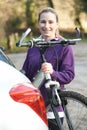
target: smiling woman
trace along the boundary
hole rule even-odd
[[[32,82],[33,80],[33,79],[36,75],[38,70],[40,70],[45,74],[50,74],[53,81],[54,80],[55,80],[59,82],[62,89],[64,89],[64,85],[70,83],[73,79],[75,74],[74,71],[74,58],[73,51],[71,45],[66,46],[60,45],[56,45],[51,47],[50,46],[46,48],[42,47],[41,49],[43,50],[45,59],[46,59],[46,62],[44,64],[42,61],[40,53],[40,49],[37,47],[33,47],[28,49],[27,55],[22,68],[26,73],[26,75]],[[53,8],[48,7],[44,9],[39,13],[38,20],[38,24],[39,30],[41,34],[39,38],[42,40],[47,41],[60,41],[65,39],[58,33],[58,16],[56,12]],[[44,82],[40,88],[41,93],[45,101],[48,99],[46,88],[45,89]],[[57,125],[53,124],[53,120],[55,120],[54,115],[50,120],[52,120],[49,124],[50,129],[54,129],[57,130],[56,126]],[[49,112],[50,110],[46,111]],[[49,119],[49,117],[47,118]]]

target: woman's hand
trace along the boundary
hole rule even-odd
[[[41,68],[42,72],[46,74],[47,73],[52,74],[53,72],[53,68],[51,64],[47,62],[46,62],[42,64]]]

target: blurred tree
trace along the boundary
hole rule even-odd
[[[27,26],[36,26],[35,21],[36,21],[35,10],[36,5],[35,4],[34,0],[27,0],[26,3],[26,22]]]
[[[48,0],[49,4],[52,8],[54,8],[53,1],[54,0]]]
[[[81,21],[81,13],[87,13],[87,0],[74,0],[74,9],[75,7],[74,14],[75,17],[74,18],[75,25],[80,26],[78,27],[82,30],[80,31],[84,31],[84,28]]]
[[[78,25],[82,29],[86,28],[85,27],[84,21],[82,25],[82,20],[87,19],[87,0],[66,0],[68,1],[60,0],[37,0],[39,1],[33,0],[0,0],[0,34],[0,41],[4,39],[6,37],[12,34],[13,33],[17,32],[21,34],[27,27],[31,27],[32,31],[36,35],[37,31],[38,33],[37,19],[38,13],[41,9],[45,7],[50,6],[54,8],[58,11],[60,19],[61,23],[60,21],[61,26],[59,26],[63,29],[70,30],[67,28],[71,27],[72,29],[74,24]],[[82,19],[82,12],[84,16]],[[75,24],[72,23],[76,22],[75,23]],[[70,14],[71,11],[71,16]],[[87,28],[86,31],[87,33]]]
[[[37,22],[38,16],[39,11],[43,8],[49,6],[54,6],[52,4],[52,0],[49,0],[45,1],[47,0],[40,1],[42,0],[38,0],[38,2],[35,0],[26,0],[26,26],[31,28],[33,33],[35,34],[33,35],[37,35],[39,32],[37,31],[40,31],[36,28],[38,28]]]

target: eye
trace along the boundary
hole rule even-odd
[[[46,21],[45,20],[41,20],[40,23],[46,23]]]
[[[50,20],[49,23],[49,24],[53,24],[55,22]]]

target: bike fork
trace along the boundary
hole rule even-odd
[[[52,104],[51,105],[52,109],[57,123],[57,125],[59,129],[60,130],[64,130],[64,128],[63,128],[61,120],[58,114],[58,111],[56,107]]]

